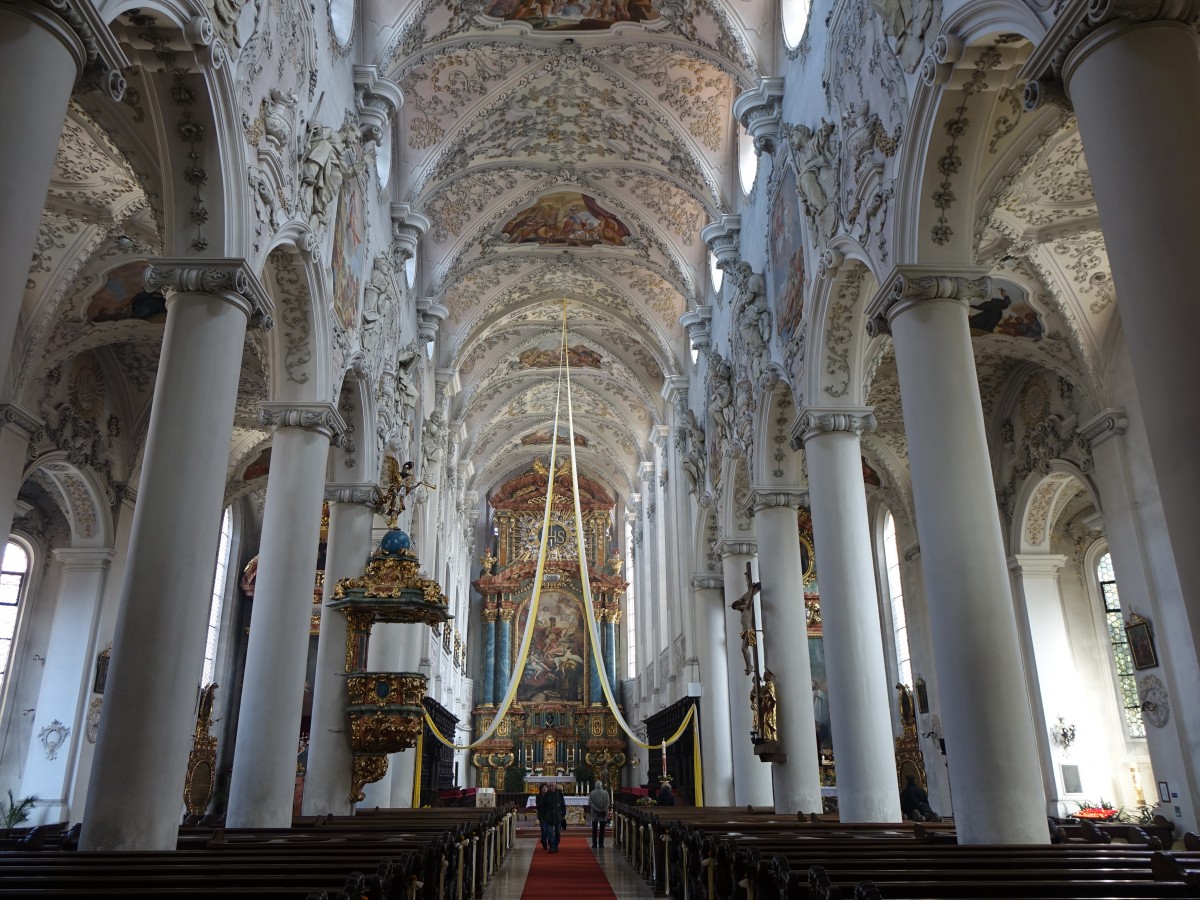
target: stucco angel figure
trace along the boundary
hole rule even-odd
[[[732,378],[732,370],[726,361],[714,355],[711,373],[710,400],[713,418],[723,439],[733,434],[734,400]]]
[[[738,330],[749,359],[754,379],[757,380],[762,368],[762,357],[768,346],[771,333],[772,317],[767,305],[767,300],[762,276],[756,273],[749,281],[749,288],[752,293],[751,299],[746,303],[738,320]]]

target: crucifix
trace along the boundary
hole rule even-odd
[[[749,675],[753,674],[757,683],[758,675],[757,640],[754,607],[754,596],[761,590],[761,583],[753,581],[751,563],[747,561],[745,572],[747,588],[744,594],[732,603],[731,607],[739,612],[741,633],[742,650],[745,666],[745,674]]]

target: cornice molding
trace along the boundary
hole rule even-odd
[[[909,265],[901,265],[895,267],[867,306],[866,313],[868,334],[872,337],[891,333],[891,323],[899,315],[921,302],[952,302],[969,304],[986,300],[989,290],[988,269],[982,267],[944,266],[935,268]]]
[[[1078,434],[1090,452],[1111,438],[1123,435],[1128,427],[1128,419],[1123,410],[1116,408],[1106,408],[1094,417],[1078,427]]]
[[[255,273],[242,258],[160,258],[152,259],[145,273],[144,282],[147,290],[162,292],[168,296],[178,293],[204,293],[220,297],[240,309],[247,315],[250,326],[269,331],[273,326],[273,302]]]
[[[20,405],[13,403],[2,403],[0,407],[0,421],[25,433],[30,441],[37,442],[45,439],[46,435],[45,424],[33,414]]]
[[[346,431],[346,424],[333,403],[315,403],[305,404],[286,401],[262,401],[257,419],[262,426],[277,429],[283,428],[298,428],[313,431],[324,436],[336,445],[340,445]]]
[[[723,214],[719,220],[704,227],[701,231],[701,238],[716,258],[718,266],[738,257],[741,219],[738,215]]]
[[[32,20],[58,37],[72,56],[77,67],[76,89],[82,91],[99,90],[115,101],[120,101],[126,89],[126,81],[122,73],[130,64],[114,35],[94,4],[88,0],[3,0],[3,6]]]
[[[390,209],[392,225],[392,243],[395,256],[402,263],[415,256],[418,243],[431,226],[430,220],[424,215],[416,211],[407,203],[392,203]]]
[[[1022,69],[1019,78],[1026,82],[1023,98],[1026,111],[1033,111],[1048,101],[1072,110],[1066,88],[1073,70],[1091,51],[1113,37],[1137,25],[1152,22],[1175,23],[1194,30],[1200,20],[1200,2],[1196,0],[1067,0],[1046,34]]]
[[[690,578],[690,585],[693,590],[703,590],[710,589],[723,590],[724,586],[724,577],[706,573],[693,574]]]

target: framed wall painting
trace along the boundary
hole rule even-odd
[[[1135,670],[1141,670],[1156,667],[1158,663],[1156,651],[1150,622],[1136,613],[1131,615],[1125,629],[1133,663]]]

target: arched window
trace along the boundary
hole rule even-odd
[[[18,608],[29,569],[29,557],[24,548],[14,541],[8,541],[0,568],[0,689],[2,689],[6,676],[16,629]]]
[[[799,44],[807,28],[811,5],[810,0],[781,0],[780,4],[782,29],[785,42],[789,49],[795,49]]]
[[[627,678],[633,678],[637,677],[636,642],[636,629],[637,625],[635,612],[634,585],[634,579],[630,578],[629,585],[625,594],[625,612],[623,618],[626,640],[626,660]],[[632,563],[633,557],[633,549],[632,532],[626,531],[626,559]]]
[[[1124,710],[1127,734],[1131,738],[1144,738],[1146,733],[1135,676],[1135,671],[1128,641],[1110,554],[1106,552],[1099,560],[1095,568],[1105,615],[1105,622],[1113,656],[1117,677],[1119,700]]]
[[[232,546],[232,508],[227,508],[223,517],[215,570],[206,641],[204,664],[201,686],[212,683],[215,677],[223,608]]]
[[[895,523],[892,515],[889,511],[884,518],[884,551],[886,570],[886,577],[893,627],[897,664],[898,680],[911,688],[913,684],[910,654],[903,594],[900,577],[900,564],[896,538]]]

